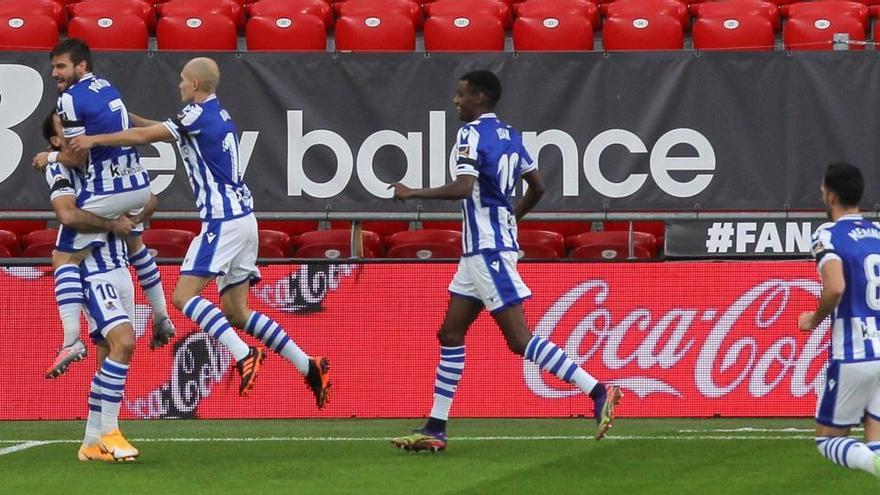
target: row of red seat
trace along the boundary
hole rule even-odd
[[[160,50],[236,50],[238,43],[238,27],[244,25],[248,50],[285,50],[294,51],[327,50],[327,30],[334,26],[337,51],[413,51],[416,43],[416,29],[423,28],[426,51],[495,51],[505,49],[505,29],[512,27],[514,47],[517,51],[544,50],[592,50],[595,28],[602,27],[603,46],[607,50],[675,50],[684,47],[684,35],[694,15],[693,31],[694,45],[696,49],[730,49],[773,50],[776,30],[782,25],[781,18],[787,18],[783,38],[787,49],[831,49],[833,33],[848,33],[852,41],[864,41],[870,17],[880,15],[880,5],[869,7],[859,2],[833,1],[804,2],[778,7],[772,3],[755,0],[734,0],[686,5],[676,0],[623,0],[598,6],[585,0],[528,0],[511,8],[502,0],[440,0],[423,6],[409,0],[351,0],[331,6],[322,0],[262,0],[242,8],[233,0],[176,0],[158,6],[157,44]],[[148,31],[155,20],[152,5],[138,0],[88,0],[68,6],[73,16],[68,26],[68,36],[84,38],[95,49],[147,49]],[[58,41],[58,22],[64,22],[63,9],[52,20],[49,14],[61,8],[52,0],[0,0],[0,49],[48,49]],[[245,9],[253,16],[244,24]],[[34,4],[32,11],[21,6]],[[114,5],[114,12],[103,11]]]
[[[554,259],[568,257],[583,259],[627,259],[629,234],[626,230],[575,233],[568,235],[553,231],[534,229],[520,229],[519,243],[525,258]],[[422,259],[441,258],[455,258],[461,255],[461,231],[431,228],[427,229],[398,231],[384,236],[369,230],[362,230],[363,257],[414,258]],[[267,258],[344,258],[350,256],[351,233],[349,229],[315,230],[292,235],[287,232],[269,229],[260,229],[260,256]],[[0,230],[0,257],[50,257],[57,237],[57,229],[41,229],[20,235],[8,230]],[[144,243],[161,257],[182,258],[196,233],[190,230],[152,227],[144,232]],[[660,236],[645,232],[633,232],[634,255],[639,258],[654,258],[662,244],[662,222],[659,226]],[[628,222],[609,222],[607,228],[628,228]],[[658,231],[658,223],[647,223],[648,230]],[[178,224],[182,227],[189,227],[191,223]]]

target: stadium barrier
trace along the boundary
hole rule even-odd
[[[829,336],[827,322],[810,334],[797,331],[797,314],[814,308],[820,288],[813,263],[805,261],[766,262],[677,262],[626,264],[584,263],[522,263],[521,274],[535,295],[524,307],[536,334],[549,337],[599,379],[622,386],[627,396],[619,410],[621,416],[811,416],[825,361]],[[139,337],[122,410],[123,418],[290,418],[421,417],[429,412],[438,352],[435,334],[447,306],[447,285],[457,266],[452,263],[313,264],[263,266],[263,281],[252,288],[253,307],[277,319],[304,351],[332,359],[334,386],[330,404],[319,412],[295,368],[275,354],[269,354],[252,397],[237,398],[237,378],[230,355],[172,308],[179,335],[170,346],[154,352],[147,349],[150,311],[139,290],[134,325]],[[50,382],[42,376],[61,340],[50,269],[45,266],[8,266],[0,269],[0,306],[5,309],[0,360],[0,419],[71,419],[85,417],[88,383],[95,369],[92,357],[73,365],[67,375]],[[458,417],[567,417],[587,414],[592,404],[569,386],[509,352],[489,316],[483,314],[468,335],[466,369],[451,413]],[[178,267],[162,266],[163,283],[168,294],[177,280]]]

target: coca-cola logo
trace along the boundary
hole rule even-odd
[[[323,301],[329,291],[336,290],[339,286],[341,279],[351,274],[357,269],[357,265],[339,264],[302,264],[296,271],[272,284],[267,284],[255,290],[259,298],[266,304],[273,308],[290,313],[309,313],[321,310]]]
[[[694,388],[705,398],[720,398],[747,384],[748,393],[754,397],[764,397],[789,377],[791,396],[801,397],[811,392],[818,394],[823,378],[821,373],[808,377],[817,359],[825,353],[829,344],[826,338],[829,328],[828,320],[814,330],[802,345],[795,337],[797,312],[789,310],[794,296],[817,298],[822,288],[818,281],[807,279],[773,279],[762,282],[741,294],[723,312],[714,307],[698,308],[673,308],[660,315],[646,308],[635,308],[621,318],[614,315],[605,305],[612,290],[606,281],[598,279],[580,283],[557,299],[549,308],[536,326],[535,334],[555,340],[579,366],[588,362],[611,371],[614,377],[606,382],[628,389],[641,398],[654,394],[666,394],[676,397],[687,397],[681,386],[651,375],[652,371],[670,370],[684,361],[694,361],[692,373]],[[526,361],[523,370],[526,384],[533,393],[543,398],[564,398],[580,392],[568,386],[559,389],[562,382],[548,383],[537,364]],[[760,334],[781,323],[792,329],[790,334],[769,342]],[[576,322],[571,326],[561,324],[562,320]],[[709,325],[708,333],[697,329]]]
[[[175,345],[170,378],[158,388],[153,390],[147,396],[125,401],[127,409],[140,418],[146,419],[163,418],[197,418],[197,405],[204,398],[210,395],[212,385],[221,381],[231,367],[231,355],[227,349],[203,332],[195,331]]]

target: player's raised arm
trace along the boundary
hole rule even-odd
[[[452,183],[442,186],[434,188],[430,188],[412,189],[400,183],[396,183],[389,185],[389,189],[394,189],[394,199],[402,200],[411,199],[427,199],[458,200],[467,198],[471,195],[476,177],[471,175],[460,175]]]
[[[70,143],[72,148],[77,151],[90,149],[97,146],[133,146],[146,144],[163,141],[172,142],[176,140],[170,130],[163,123],[159,123],[148,127],[139,127],[131,128],[112,134],[104,134],[92,136],[84,135],[73,138]]]
[[[147,127],[159,124],[162,122],[159,121],[148,119],[136,114],[129,112],[129,121],[132,127]]]

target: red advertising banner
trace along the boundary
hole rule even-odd
[[[827,322],[811,333],[797,332],[797,314],[814,308],[821,289],[812,262],[791,262],[593,263],[521,264],[521,274],[535,295],[524,306],[535,333],[550,338],[600,380],[620,385],[627,395],[618,411],[621,416],[812,416],[830,339]],[[125,418],[284,418],[421,417],[430,411],[438,349],[435,335],[449,298],[446,288],[455,270],[455,264],[398,263],[354,265],[274,265],[263,268],[263,281],[252,289],[252,307],[275,318],[308,354],[330,357],[334,385],[329,405],[319,412],[296,367],[270,351],[251,397],[237,397],[238,378],[229,353],[171,307],[178,334],[170,346],[149,351],[150,309],[139,290],[134,325],[139,337],[129,376],[122,413]],[[51,271],[45,267],[11,267],[0,270],[0,305],[3,309],[0,367],[0,419],[68,419],[85,417],[89,381],[96,368],[92,345],[88,360],[73,364],[67,374],[52,382],[42,377],[62,338],[54,298]],[[572,387],[510,352],[489,315],[483,315],[468,333],[465,370],[451,413],[459,417],[545,417],[585,415],[592,409],[590,401]],[[177,267],[161,267],[168,295],[177,279]],[[206,296],[216,301],[215,291]]]

